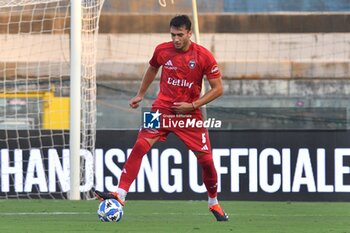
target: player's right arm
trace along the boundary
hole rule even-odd
[[[140,102],[142,101],[147,90],[155,78],[159,69],[159,68],[154,67],[151,65],[149,65],[142,80],[140,87],[136,96],[131,99],[130,98],[129,105],[132,108],[136,108],[138,107]]]

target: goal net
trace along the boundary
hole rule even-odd
[[[70,21],[71,17],[69,0],[12,0],[8,1],[0,1],[0,90],[0,140],[1,156],[0,179],[0,198],[66,198],[70,188],[69,161],[70,88]],[[81,175],[80,190],[82,198],[90,198],[93,181],[93,153],[95,144],[96,112],[96,45],[99,17],[104,0],[81,0],[82,14],[81,96],[81,128],[80,157]]]

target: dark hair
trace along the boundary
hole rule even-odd
[[[191,30],[191,22],[190,18],[186,15],[179,15],[175,16],[175,17],[171,19],[170,23],[170,27],[172,27],[179,28],[184,26],[187,30]]]

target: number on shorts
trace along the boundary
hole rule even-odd
[[[202,133],[202,143],[205,144],[206,142],[206,134],[204,133]]]

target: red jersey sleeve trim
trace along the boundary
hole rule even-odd
[[[212,65],[210,70],[209,73],[210,74],[206,74],[207,78],[207,79],[211,79],[220,78],[221,77],[221,73],[219,68],[218,65],[219,64],[215,64],[213,65]]]
[[[209,50],[202,46],[198,45],[198,48],[201,55],[202,53],[203,58],[202,62],[204,70],[204,73],[208,79],[220,78],[221,77],[221,73],[218,65],[216,60],[213,55]]]

